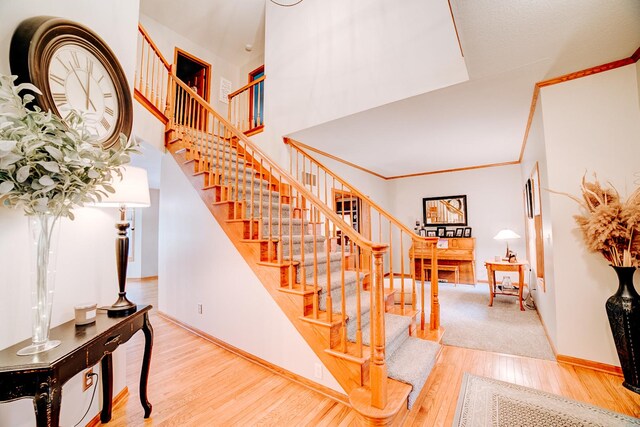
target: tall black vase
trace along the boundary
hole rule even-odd
[[[633,282],[633,276],[637,267],[613,267],[619,278],[619,287],[616,293],[606,301],[606,310],[625,380],[623,386],[636,393],[640,394],[640,297],[634,287]]]

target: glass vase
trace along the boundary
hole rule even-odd
[[[58,229],[57,225],[59,217],[44,213],[28,216],[30,244],[30,274],[32,317],[32,344],[18,351],[17,355],[29,355],[44,352],[60,345],[60,340],[49,340],[49,336],[56,271],[56,253],[58,238]]]

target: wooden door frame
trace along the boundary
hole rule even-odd
[[[207,73],[207,77],[205,83],[205,88],[203,97],[209,104],[210,100],[210,94],[212,75],[212,68],[211,64],[192,54],[176,46],[174,50],[174,63],[177,67],[178,56],[182,56],[187,58],[201,65],[206,69]]]
[[[254,91],[254,87],[249,90],[249,123],[253,123],[254,103],[253,95]],[[248,73],[248,84],[255,80],[255,75],[261,72],[264,74],[264,64],[260,65],[260,66]],[[259,128],[263,125],[255,127]]]

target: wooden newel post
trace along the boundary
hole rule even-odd
[[[437,244],[432,241],[431,248],[431,302],[430,325],[430,330],[438,330],[440,327],[440,309],[438,293],[438,271],[437,248]]]
[[[374,248],[373,252],[375,273],[373,286],[374,298],[374,325],[373,359],[370,366],[371,394],[371,406],[381,409],[385,407],[387,402],[387,377],[385,357],[385,328],[384,315],[385,311],[384,296],[383,271],[383,256],[386,251],[386,247],[382,248]]]

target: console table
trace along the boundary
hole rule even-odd
[[[441,238],[441,241],[445,242],[447,247],[439,247],[437,250],[437,260],[439,268],[439,277],[446,275],[452,281],[458,279],[460,283],[472,284],[476,284],[475,267],[475,238]],[[423,244],[416,247],[412,245],[409,254],[414,270],[415,277],[420,278],[424,275],[420,268],[430,268],[431,264],[431,248]],[[454,266],[458,266],[457,270],[451,267]],[[423,277],[427,278],[426,272]]]
[[[485,267],[486,265],[489,284],[490,300],[489,306],[492,307],[495,295],[501,295],[516,296],[519,302],[520,310],[525,311],[523,304],[523,294],[525,271],[525,267],[529,264],[525,260],[513,263],[506,261],[485,261]],[[496,271],[511,272],[518,272],[519,274],[518,290],[510,292],[503,289],[500,293],[497,289],[495,273]]]
[[[111,418],[113,386],[112,353],[119,345],[128,341],[137,331],[142,330],[145,337],[145,346],[140,381],[140,400],[145,412],[144,418],[149,418],[152,408],[147,398],[147,385],[153,341],[153,330],[149,321],[150,305],[139,306],[136,312],[125,317],[113,318],[107,316],[106,312],[99,311],[93,324],[76,327],[73,320],[51,329],[50,338],[61,340],[60,346],[45,352],[28,356],[18,356],[15,352],[31,343],[29,339],[0,351],[0,401],[10,401],[28,397],[33,397],[37,427],[58,427],[62,394],[62,387],[70,378],[100,362],[103,398],[101,421],[106,424]]]

